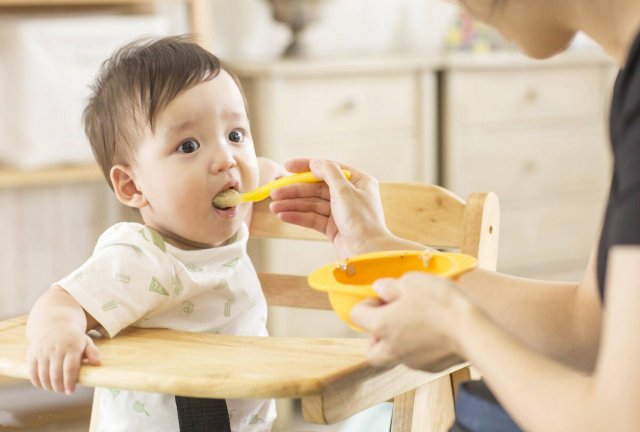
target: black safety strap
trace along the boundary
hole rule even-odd
[[[224,399],[191,398],[187,397],[175,396],[180,432],[231,432],[228,409]]]

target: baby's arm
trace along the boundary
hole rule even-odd
[[[96,326],[96,320],[83,309],[80,305],[69,293],[59,286],[53,286],[38,299],[30,312],[27,324],[27,336],[29,341],[28,358],[28,365],[32,384],[36,387],[71,394],[75,391],[75,385],[80,365],[85,359],[88,364],[100,365],[99,353],[92,340],[86,333],[90,329]]]

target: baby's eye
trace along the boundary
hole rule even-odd
[[[231,142],[241,143],[244,139],[244,133],[238,130],[234,130],[229,133],[228,138]]]
[[[187,140],[179,145],[177,149],[177,151],[183,153],[188,154],[193,152],[200,148],[200,144],[196,141],[192,140]]]

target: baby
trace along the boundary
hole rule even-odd
[[[59,392],[73,393],[81,362],[99,365],[99,355],[87,331],[95,328],[112,338],[128,326],[259,336],[267,336],[265,299],[255,271],[246,251],[251,204],[223,209],[214,208],[212,200],[227,189],[247,191],[284,173],[282,169],[272,161],[256,158],[244,97],[237,81],[212,54],[183,36],[134,42],[120,49],[103,65],[84,115],[84,125],[96,158],[119,202],[138,211],[144,223],[117,223],[100,236],[92,256],[82,266],[51,287],[35,304],[28,319],[29,363],[32,385]],[[179,431],[181,423],[179,398],[175,396],[97,388],[100,404],[98,431]],[[273,400],[227,400],[231,431],[269,431],[276,414]]]

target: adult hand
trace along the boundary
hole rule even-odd
[[[358,254],[385,249],[384,244],[395,238],[386,227],[379,191],[379,186],[376,179],[351,167],[324,160],[299,159],[286,162],[285,166],[288,171],[297,172],[312,171],[314,175],[325,182],[297,184],[274,190],[271,195],[273,201],[270,208],[281,220],[316,230],[325,235],[332,241],[340,257],[343,258]],[[343,174],[341,168],[350,170],[352,174],[351,180],[347,180]]]
[[[56,326],[56,328],[44,329],[32,338],[31,338],[28,351],[28,366],[31,383],[36,387],[57,392],[65,392],[71,395],[74,391],[80,366],[84,362],[93,365],[100,365],[99,353],[91,337],[72,326]]]
[[[371,333],[372,342],[368,355],[369,362],[375,366],[379,366],[403,363],[412,368],[433,372],[442,370],[461,361],[461,349],[458,343],[459,338],[470,312],[476,312],[477,308],[461,291],[455,283],[449,280],[418,272],[404,274],[400,279],[380,279],[374,283],[373,288],[381,299],[364,301],[354,307],[351,314],[353,321]]]

